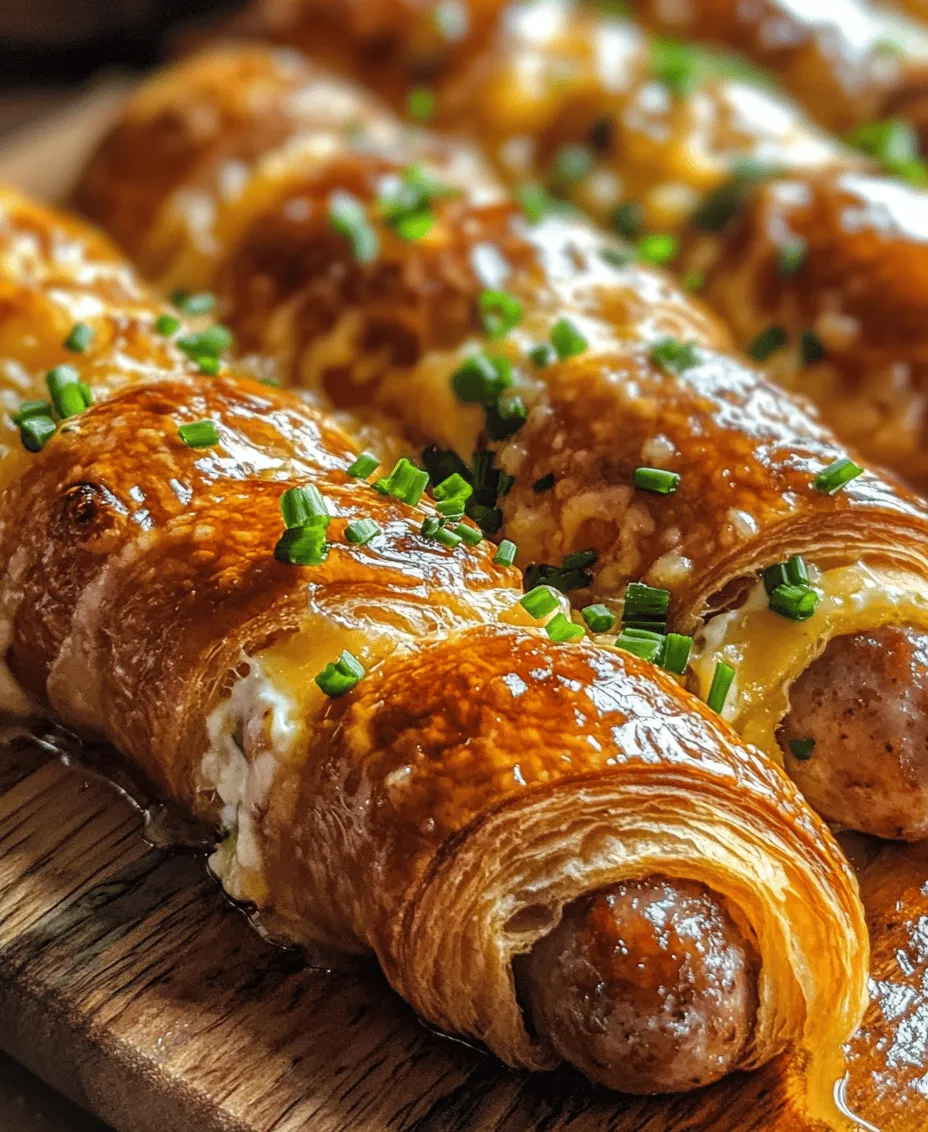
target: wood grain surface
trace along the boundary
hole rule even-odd
[[[568,1070],[542,1076],[510,1072],[489,1056],[426,1031],[374,970],[328,971],[304,965],[301,957],[266,942],[208,878],[202,854],[154,847],[141,836],[141,817],[114,788],[28,744],[0,744],[0,1046],[44,1079],[122,1132],[693,1132],[697,1130],[799,1132],[806,1125],[794,1099],[798,1069],[785,1059],[753,1075],[738,1075],[700,1093],[663,1100],[623,1098],[592,1087]],[[860,875],[873,941],[872,1004],[849,1052],[848,1106],[881,1132],[920,1132],[928,1127],[928,846],[879,845],[859,838],[847,843]],[[117,94],[106,86],[48,124],[9,142],[0,155],[0,176],[53,198],[111,114]]]

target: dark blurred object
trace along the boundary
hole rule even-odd
[[[5,86],[15,83],[46,84],[79,80],[105,65],[143,66],[160,58],[168,36],[175,34],[177,27],[221,16],[241,6],[241,0],[28,0],[20,4],[0,2],[0,81]]]

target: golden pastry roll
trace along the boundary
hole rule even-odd
[[[518,576],[468,521],[457,541],[429,532],[439,512],[421,496],[426,477],[407,462],[381,477],[336,423],[294,396],[242,376],[226,363],[210,376],[99,336],[74,352],[73,368],[89,385],[109,357],[114,380],[75,409],[50,378],[52,431],[38,448],[5,458],[0,499],[2,710],[14,715],[53,714],[81,735],[108,742],[154,786],[220,831],[212,866],[229,895],[248,902],[287,940],[375,954],[390,982],[432,1025],[483,1043],[510,1065],[544,1070],[566,1055],[598,1080],[639,1089],[689,1088],[790,1049],[806,1054],[811,1113],[831,1117],[830,1086],[840,1067],[840,1046],[859,1022],[866,995],[867,938],[852,872],[827,830],[787,779],[674,680],[634,657],[582,640],[560,608],[540,618],[523,606]],[[637,1004],[639,1026],[675,1035],[657,1078],[647,1038],[618,1064],[596,1063],[566,1033],[537,972],[555,971],[562,994],[579,1006],[584,990],[557,949],[591,947],[623,924],[635,926],[638,989],[655,997],[653,1013]],[[709,1052],[689,1079],[674,1075],[690,1027]],[[719,1053],[712,1018],[738,1008],[739,1045]],[[679,954],[667,955],[626,898],[649,904]],[[633,1008],[616,978],[599,986],[599,1008],[607,997],[624,1024]],[[648,989],[651,963],[672,985]],[[715,1013],[691,1017],[700,994]],[[85,275],[80,256],[71,255],[75,280]],[[61,229],[47,213],[46,235]]]
[[[487,151],[508,183],[543,182],[601,219],[613,219],[617,208],[627,205],[620,221],[627,226],[632,208],[637,228],[672,232],[684,227],[705,196],[748,164],[774,165],[792,171],[865,166],[867,160],[825,133],[790,100],[742,66],[651,37],[632,21],[607,14],[594,5],[577,5],[565,0],[535,0],[529,3],[455,4],[468,33],[419,59],[414,48],[423,36],[410,28],[434,27],[434,5],[411,1],[304,0],[281,6],[259,0],[251,10],[250,30],[297,48],[382,91],[398,110],[472,137]],[[406,45],[385,72],[369,61],[367,30],[374,24]],[[338,36],[317,35],[317,26],[338,21]]]
[[[918,837],[928,831],[928,775],[920,732],[898,736],[893,708],[924,699],[928,512],[922,503],[877,469],[863,468],[804,404],[777,389],[732,353],[729,334],[704,306],[574,215],[531,213],[484,190],[441,179],[444,170],[423,160],[423,134],[389,156],[367,147],[356,117],[351,130],[308,132],[253,161],[234,196],[200,183],[209,227],[190,227],[183,182],[164,199],[138,256],[164,287],[212,288],[242,350],[271,353],[285,375],[327,404],[381,413],[394,421],[437,473],[470,478],[467,508],[488,534],[515,544],[530,581],[556,585],[580,608],[603,603],[632,630],[659,638],[620,638],[625,645],[658,657],[667,630],[695,638],[688,677],[747,737],[788,767],[823,813],[844,824],[889,836]],[[171,122],[206,91],[236,84],[237,52],[229,49],[185,63],[160,80],[160,104],[143,91],[92,164],[78,199],[104,225],[106,204],[93,185],[118,193],[113,148],[140,130],[156,163],[159,120]],[[883,715],[834,727],[844,708],[836,694],[857,695],[876,669],[869,650],[895,669],[881,675]],[[810,702],[798,715],[790,707],[794,689]],[[200,166],[210,165],[211,140],[204,138]],[[890,755],[872,766],[875,745]]]
[[[899,181],[852,172],[798,180],[780,179],[764,183],[748,194],[719,233],[701,234],[688,241],[682,259],[705,280],[701,295],[724,316],[740,345],[757,355],[777,382],[812,398],[834,430],[871,460],[891,468],[923,492],[928,482],[926,446],[926,389],[928,342],[923,311],[928,300],[928,195]]]
[[[701,0],[697,3],[669,3],[665,0],[633,0],[632,13],[654,31],[732,50],[769,70],[811,115],[830,129],[843,133],[895,114],[912,122],[923,140],[926,135],[926,81],[928,74],[928,7],[923,0],[903,0],[893,5],[861,0],[762,0],[747,5],[736,0]]]

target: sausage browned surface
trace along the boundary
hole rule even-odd
[[[622,882],[573,902],[556,928],[537,943],[521,967],[522,996],[535,1029],[565,1058],[594,1080],[626,1092],[681,1091],[707,1084],[736,1068],[752,1030],[757,1004],[754,953],[720,900],[699,883],[677,879],[647,878]]]
[[[854,829],[864,826],[882,837],[915,840],[928,834],[928,635],[891,627],[870,633],[837,637],[830,642],[823,655],[800,676],[791,690],[791,711],[782,724],[780,735],[789,772],[816,809],[826,817]]]

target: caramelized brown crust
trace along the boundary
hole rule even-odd
[[[870,0],[755,0],[702,0],[680,3],[663,0],[633,0],[633,13],[655,31],[732,49],[772,71],[807,111],[829,128],[841,132],[866,122],[899,113],[915,122],[921,131],[925,125],[928,66],[928,33],[916,23],[907,23]],[[897,8],[913,7],[912,14],[924,21],[928,15],[924,0],[901,0]]]
[[[539,629],[500,624],[500,614],[517,619],[518,575],[493,563],[489,545],[449,549],[419,533],[431,506],[410,507],[345,473],[355,446],[334,423],[300,401],[230,371],[214,379],[185,372],[182,363],[101,335],[85,356],[71,358],[84,378],[107,373],[93,406],[63,422],[40,453],[7,456],[0,507],[0,628],[5,666],[31,696],[83,733],[107,739],[177,801],[229,829],[230,851],[251,881],[250,897],[297,938],[375,952],[390,980],[431,1023],[483,1041],[510,1064],[539,1068],[556,1064],[557,1052],[525,1031],[511,967],[579,896],[631,876],[697,877],[726,902],[741,929],[757,943],[762,968],[756,1024],[739,1064],[756,1066],[787,1045],[830,1056],[855,1027],[865,999],[866,936],[853,878],[836,845],[783,775],[738,741],[716,715],[648,665],[592,645],[558,646]],[[317,566],[296,568],[275,559],[281,491],[309,481],[319,489],[331,514],[327,557]],[[354,690],[334,701],[315,689],[313,656],[328,640],[354,648],[369,670]],[[276,694],[293,700],[288,741],[274,735],[279,709],[261,697],[250,707],[242,695],[259,670]],[[220,435],[217,444],[193,450],[177,434],[180,424],[210,419]],[[381,533],[365,547],[345,541],[345,525],[361,516],[376,520]],[[230,814],[231,768],[245,785]],[[3,243],[5,271],[15,263],[16,235]],[[54,309],[39,280],[33,288],[36,307]],[[764,860],[756,876],[745,876],[744,860]],[[85,264],[71,256],[74,279],[85,278]],[[13,194],[5,195],[6,215],[19,214]]]
[[[789,345],[772,356],[768,367],[776,380],[813,398],[837,432],[870,459],[898,470],[908,481],[923,489],[928,481],[928,331],[923,313],[928,305],[928,233],[925,192],[882,178],[849,173],[798,180],[775,180],[755,190],[719,238],[695,240],[686,256],[706,272],[704,296],[726,319],[744,346],[769,326],[781,327],[789,336]],[[812,332],[816,360],[803,355],[803,335]],[[790,272],[783,269],[783,259],[792,253],[798,257]]]
[[[509,354],[528,422],[512,438],[493,444],[498,465],[516,478],[502,504],[502,533],[519,544],[521,561],[558,563],[564,554],[595,548],[592,593],[614,598],[628,579],[640,578],[673,591],[672,619],[692,629],[712,598],[732,581],[791,553],[812,551],[824,559],[868,553],[920,570],[926,562],[928,514],[896,484],[870,470],[832,498],[812,489],[813,475],[846,451],[798,402],[783,395],[726,353],[728,334],[693,300],[657,272],[637,264],[621,267],[603,261],[614,247],[578,220],[553,218],[531,227],[515,206],[481,202],[482,189],[435,203],[436,225],[424,240],[405,241],[380,224],[380,252],[374,264],[359,263],[345,241],[340,246],[327,217],[332,192],[347,185],[359,200],[369,200],[388,167],[382,155],[326,128],[275,151],[253,167],[237,197],[223,201],[216,186],[208,197],[217,213],[207,233],[210,242],[193,260],[180,252],[165,264],[160,277],[172,287],[192,268],[190,285],[216,288],[225,314],[249,345],[279,356],[286,372],[340,404],[372,403],[399,423],[412,442],[425,440],[459,450],[466,459],[482,437],[482,411],[452,397],[449,378],[465,356],[480,346],[477,298],[485,286],[503,286],[523,302],[523,320],[507,340],[489,347]],[[235,81],[238,53],[231,50],[193,60],[160,82],[158,97],[135,99],[120,128],[142,131],[153,146],[155,123],[187,101],[212,69]],[[589,340],[580,356],[538,370],[525,359],[529,346],[548,338],[553,323],[570,317]],[[680,489],[671,496],[636,490],[630,484],[636,466],[658,464],[680,474]],[[667,336],[702,347],[683,374],[652,361],[653,344]],[[165,200],[150,243],[150,259],[157,262],[165,229],[182,228],[177,196]],[[393,151],[392,167],[396,173],[422,153],[420,142]],[[81,200],[105,223],[105,208],[85,193]],[[189,228],[183,247],[207,244]],[[551,474],[555,486],[541,493],[532,486]],[[382,112],[355,129],[377,131]]]

